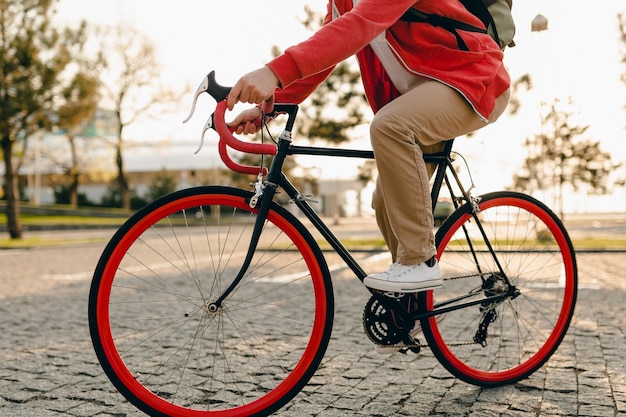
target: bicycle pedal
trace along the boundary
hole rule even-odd
[[[403,298],[406,294],[407,293],[399,292],[384,292],[380,291],[379,293],[384,296],[389,298],[398,299]]]

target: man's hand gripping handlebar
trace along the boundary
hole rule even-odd
[[[217,102],[216,108],[205,124],[202,133],[200,146],[195,153],[199,152],[203,145],[206,131],[213,128],[218,134],[220,139],[218,144],[220,157],[229,169],[241,173],[258,175],[261,167],[242,165],[232,160],[227,151],[227,147],[246,153],[269,155],[275,155],[277,151],[276,144],[268,144],[245,142],[235,137],[232,132],[236,130],[237,126],[228,126],[225,120],[225,113],[227,109],[226,98],[232,88],[219,85],[215,79],[215,72],[211,71],[204,79],[197,89],[195,93],[190,113],[183,123],[187,122],[193,116],[199,96],[204,93],[211,95]],[[286,113],[290,115],[288,125],[290,130],[298,107],[294,105],[274,105],[269,102],[269,106],[265,105],[261,109],[263,114],[253,122],[260,128],[263,121],[268,121],[280,114]],[[263,168],[262,174],[265,175],[267,169]]]

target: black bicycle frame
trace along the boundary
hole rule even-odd
[[[288,195],[339,255],[346,264],[362,282],[366,274],[349,252],[320,218],[304,198],[299,197],[300,193],[289,181],[284,174],[281,174],[278,184],[283,188]],[[374,159],[374,151],[363,150],[300,146],[290,145],[286,151],[288,155],[317,155],[327,157],[341,157],[365,159]],[[432,208],[434,210],[445,175],[445,168],[452,165],[450,154],[453,139],[445,143],[443,152],[423,155],[426,163],[433,163],[437,165],[436,176],[431,190]]]
[[[243,277],[251,261],[264,225],[268,211],[276,191],[281,188],[302,212],[362,283],[367,274],[336,236],[326,225],[308,202],[306,197],[291,183],[282,170],[283,164],[287,156],[294,155],[306,155],[330,157],[341,157],[365,159],[374,159],[374,151],[364,150],[301,146],[293,145],[289,134],[282,134],[278,141],[278,150],[269,169],[262,196],[258,206],[258,213],[247,255],[238,274],[230,285],[214,304],[218,307],[236,287]],[[456,197],[446,173],[451,172],[460,191],[463,195],[462,199],[467,202],[471,202],[469,194],[465,191],[459,178],[452,166],[451,150],[454,140],[447,140],[441,152],[423,155],[425,162],[435,164],[436,168],[431,190],[432,210],[434,210],[442,185],[446,182],[456,209],[461,205]],[[416,320],[487,302],[497,302],[509,296],[509,294],[495,295],[446,307],[444,305],[459,302],[476,294],[469,294],[440,304],[436,304],[433,310],[426,312],[422,311],[410,313],[411,318]],[[505,280],[509,281],[504,273],[475,213],[472,214],[476,219],[485,241]],[[481,275],[479,263],[474,254],[475,262]],[[470,250],[474,253],[469,237]]]

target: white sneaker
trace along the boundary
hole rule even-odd
[[[435,289],[442,287],[442,279],[439,265],[436,259],[432,258],[433,259],[416,265],[404,265],[396,262],[386,271],[366,276],[363,281],[364,285],[370,288],[382,291],[391,292],[416,292]]]

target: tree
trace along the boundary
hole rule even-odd
[[[365,122],[363,110],[367,105],[366,97],[361,87],[359,71],[354,69],[351,61],[343,61],[338,64],[329,76],[307,100],[300,105],[296,130],[298,137],[312,141],[317,140],[334,144],[340,144],[353,139],[350,135],[351,130]],[[302,22],[306,29],[314,30],[321,26],[323,19],[322,15],[305,6],[305,17]],[[315,193],[317,189],[317,180],[309,170],[304,170],[300,179],[294,180],[299,189],[308,189]],[[286,162],[284,169],[288,172],[298,167],[294,160]],[[278,47],[272,47],[272,55],[276,58],[281,52]],[[252,164],[258,164],[258,157],[252,157],[254,161]],[[250,160],[247,156],[243,161]],[[235,178],[239,177],[235,173]]]
[[[618,26],[620,33],[620,37],[622,44],[622,57],[621,62],[626,65],[626,16],[620,13],[617,17],[618,17]],[[616,181],[616,185],[624,187],[626,184],[626,177],[623,176]],[[622,82],[626,83],[626,72],[621,74],[621,78]]]
[[[374,159],[368,159],[362,164],[358,167],[359,171],[357,176],[357,180],[361,183],[361,189],[358,194],[358,206],[357,210],[359,215],[363,214],[362,213],[362,208],[363,204],[362,199],[362,192],[373,179],[374,179],[376,170],[376,164]]]
[[[146,197],[149,200],[154,200],[162,196],[176,191],[176,187],[177,185],[175,176],[167,171],[168,170],[164,169],[159,173],[158,173],[149,187]]]
[[[16,143],[20,143],[22,153],[26,150],[28,138],[41,128],[50,128],[53,124],[52,116],[55,113],[59,89],[67,79],[67,71],[71,70],[72,57],[70,51],[71,45],[82,38],[84,29],[60,31],[51,26],[55,0],[1,0],[0,5],[0,140],[5,167],[4,180],[8,232],[12,239],[22,238],[22,230],[19,218],[19,194],[16,167],[14,160],[16,156]]]
[[[530,75],[526,73],[521,76],[511,84],[511,96],[507,110],[508,110],[509,114],[513,115],[517,114],[522,106],[522,100],[519,95],[524,91],[528,91],[533,89],[533,83],[532,79]]]
[[[350,130],[364,123],[365,119],[362,109],[367,106],[366,96],[361,88],[359,71],[354,69],[351,61],[343,61],[337,65],[332,73],[318,88],[301,107],[297,134],[314,140],[318,139],[335,144],[343,143],[352,139],[349,135]],[[323,17],[305,5],[305,12],[306,16],[302,22],[307,29],[315,29],[321,25]]]
[[[366,119],[362,109],[368,108],[366,97],[361,86],[361,79],[360,72],[354,69],[353,62],[346,60],[338,64],[330,75],[318,88],[301,107],[297,133],[301,136],[314,140],[321,140],[335,145],[339,145],[354,139],[351,135],[353,129],[365,123]],[[363,163],[360,167],[356,178],[361,186],[361,190],[357,190],[358,214],[361,215],[361,192],[372,178],[376,163],[372,160]],[[302,22],[307,29],[314,29],[321,26],[323,17],[305,5],[306,18]],[[304,181],[311,184],[315,189],[317,185],[315,179],[307,173],[307,177]]]
[[[620,38],[622,41],[622,63],[626,64],[626,17],[620,12],[617,16],[618,25],[620,34]],[[623,72],[621,78],[622,78],[622,82],[626,83],[626,72]]]
[[[99,205],[103,207],[113,208],[117,208],[121,207],[122,197],[121,192],[119,188],[119,182],[114,179],[114,180],[110,182],[104,195],[103,196]],[[136,190],[130,190],[130,209],[137,210],[145,206],[148,202],[146,199],[138,195],[137,194]]]
[[[599,143],[588,139],[579,139],[587,130],[589,126],[572,125],[571,120],[573,113],[560,108],[560,101],[556,98],[553,103],[547,107],[547,111],[542,117],[543,131],[526,139],[525,145],[529,152],[522,168],[514,177],[513,187],[528,192],[553,190],[560,217],[563,217],[563,189],[567,183],[576,191],[584,185],[590,188],[592,192],[602,194],[607,192],[607,182],[610,173],[619,166],[612,163],[610,154],[602,151]]]
[[[123,157],[123,151],[126,146],[125,128],[144,117],[159,104],[172,102],[174,94],[159,84],[161,68],[157,60],[155,45],[147,37],[136,30],[121,22],[118,26],[104,30],[103,38],[107,40],[102,45],[101,58],[105,69],[101,78],[103,95],[114,109],[117,125],[117,130],[114,146],[118,188],[121,195],[121,207],[127,209],[131,209],[131,194],[130,185],[126,174]]]
[[[98,89],[98,80],[84,68],[81,72],[76,73],[70,82],[61,92],[61,98],[63,102],[57,113],[58,120],[56,125],[65,133],[70,149],[70,162],[63,168],[68,178],[69,204],[74,207],[78,207],[78,190],[81,171],[80,166],[80,159],[77,142],[87,128],[87,123],[93,119],[97,108],[99,98]]]
[[[354,70],[352,65],[348,60],[338,64],[330,75],[307,100],[301,104],[299,108],[296,129],[299,139],[319,140],[335,144],[339,144],[350,140],[350,130],[364,123],[365,119],[362,110],[367,104],[366,98],[360,86],[360,73]],[[317,191],[317,180],[308,169],[303,171],[298,179],[294,176],[289,177],[300,190],[309,190],[314,193]],[[307,29],[313,30],[322,25],[323,16],[315,12],[310,7],[305,6],[305,18],[301,21]],[[231,183],[244,187],[249,186],[251,176],[235,173],[231,171],[225,173],[225,177],[230,177]],[[261,157],[257,155],[238,155],[233,157],[241,164],[255,166],[260,164]],[[288,173],[299,167],[292,157],[285,162],[283,169]],[[282,52],[275,46],[271,50],[272,56],[277,57]],[[264,161],[265,166],[269,167],[272,158],[265,156]],[[278,195],[277,201],[284,203],[281,199],[285,195]],[[256,139],[261,138],[261,133],[257,133]],[[273,132],[275,138],[279,135]],[[262,133],[267,136],[267,132]]]
[[[71,203],[72,196],[71,195],[70,185],[61,184],[54,187],[54,200],[56,204],[62,204],[66,205]],[[84,207],[89,206],[93,206],[97,205],[94,202],[90,201],[86,194],[82,193],[78,193],[76,197],[77,201],[77,205]]]

